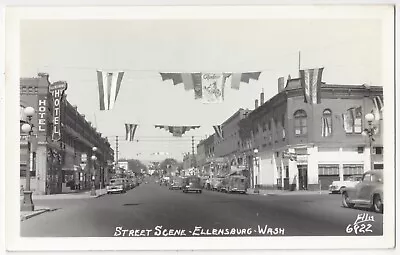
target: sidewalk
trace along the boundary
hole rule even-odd
[[[329,194],[329,191],[325,190],[320,191],[316,191],[298,190],[294,191],[284,190],[259,190],[259,193],[254,193],[254,189],[248,189],[247,192],[247,194],[254,195],[322,195]]]
[[[96,196],[91,196],[90,193],[90,189],[89,191],[70,193],[61,194],[43,195],[37,195],[33,194],[32,197],[33,200],[37,200],[54,199],[80,199],[97,198],[107,194],[107,193],[106,189],[97,189],[96,192]]]

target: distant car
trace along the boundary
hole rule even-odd
[[[235,192],[242,193],[243,194],[247,192],[246,177],[238,175],[233,175],[235,176],[231,176],[228,178],[228,182],[226,186],[226,192],[233,193],[231,192]]]
[[[193,191],[197,193],[202,193],[202,187],[200,178],[195,176],[190,176],[183,179],[183,185],[182,189],[184,193],[192,192]]]
[[[212,178],[210,184],[210,186],[211,190],[215,190],[220,191],[222,184],[223,178],[218,178],[219,177],[215,178]]]
[[[125,179],[123,178],[118,178],[114,179],[111,179],[109,184],[106,186],[107,194],[116,193],[125,193],[127,189],[127,184],[126,186]]]
[[[341,181],[333,181],[331,185],[329,186],[329,190],[332,194],[337,193],[342,193],[342,190],[347,187],[353,187],[362,180],[362,176],[358,176],[354,175],[356,176],[351,176],[346,179],[347,180]]]
[[[378,213],[383,213],[383,205],[384,201],[383,190],[383,170],[371,170],[373,171],[368,171],[362,176],[362,181],[357,184],[353,187],[348,187],[343,189],[342,194],[342,205],[347,208],[360,207],[368,207]]]
[[[183,179],[179,177],[175,178],[170,184],[169,189],[171,190],[178,189],[182,189],[183,185]]]

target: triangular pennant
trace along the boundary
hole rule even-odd
[[[124,72],[108,72],[97,70],[98,86],[99,92],[99,96],[100,110],[110,110],[113,108],[119,92],[124,74]]]

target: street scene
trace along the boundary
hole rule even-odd
[[[373,20],[304,20],[222,21],[98,20],[51,21],[36,20],[21,22],[20,131],[20,237],[139,237],[330,236],[382,236],[384,227],[384,122],[384,96],[382,84],[380,24]],[[321,40],[313,40],[314,31],[319,31]],[[252,37],[263,31],[269,36]],[[248,31],[239,36],[232,31]]]
[[[270,192],[265,195],[243,194],[230,194],[205,190],[201,194],[195,193],[184,194],[181,190],[170,190],[166,187],[150,181],[122,194],[105,195],[97,198],[83,198],[79,199],[67,198],[41,199],[35,200],[35,205],[55,210],[44,213],[21,222],[21,235],[27,237],[77,237],[81,236],[100,237],[137,237],[158,236],[163,237],[184,236],[189,237],[206,236],[326,236],[355,235],[351,228],[358,217],[373,219],[366,224],[371,224],[370,232],[358,233],[364,235],[382,235],[382,215],[363,209],[350,209],[341,207],[341,199],[339,195],[330,195],[325,192],[321,194],[317,192],[296,192],[289,194],[281,192]],[[235,233],[231,234],[232,228]]]

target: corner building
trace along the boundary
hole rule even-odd
[[[289,189],[294,190],[305,189],[310,190],[327,189],[333,180],[342,180],[348,176],[363,173],[371,168],[371,158],[374,169],[383,169],[383,150],[382,139],[383,123],[382,116],[373,123],[379,128],[373,143],[371,156],[368,137],[363,136],[362,132],[368,125],[365,119],[365,115],[374,109],[373,97],[383,96],[382,87],[375,86],[322,84],[320,104],[311,105],[304,102],[303,92],[299,79],[291,79],[286,82],[286,87],[279,81],[278,94],[259,106],[256,101],[256,108],[244,119],[239,122],[241,143],[241,149],[248,159],[251,170],[251,182],[253,187],[257,185],[264,189]],[[351,108],[353,115],[350,123],[342,117]],[[295,157],[287,156],[291,154]]]
[[[32,118],[32,123],[35,127],[33,134],[36,138],[32,146],[33,159],[31,163],[31,190],[36,194],[54,194],[91,189],[91,180],[95,179],[95,186],[98,188],[108,182],[112,168],[114,153],[107,139],[100,135],[83,114],[79,113],[77,107],[70,104],[67,100],[68,96],[64,95],[60,105],[60,127],[61,139],[57,141],[52,141],[52,132],[55,127],[52,95],[49,92],[49,74],[39,73],[37,77],[20,79],[20,123],[27,121],[23,113],[24,108],[30,106],[35,109],[35,114]],[[30,168],[27,164],[29,156],[26,137],[21,133],[20,148],[20,185],[25,187],[26,179],[26,171]],[[93,146],[99,148],[95,153],[97,159],[94,163],[91,159]]]

